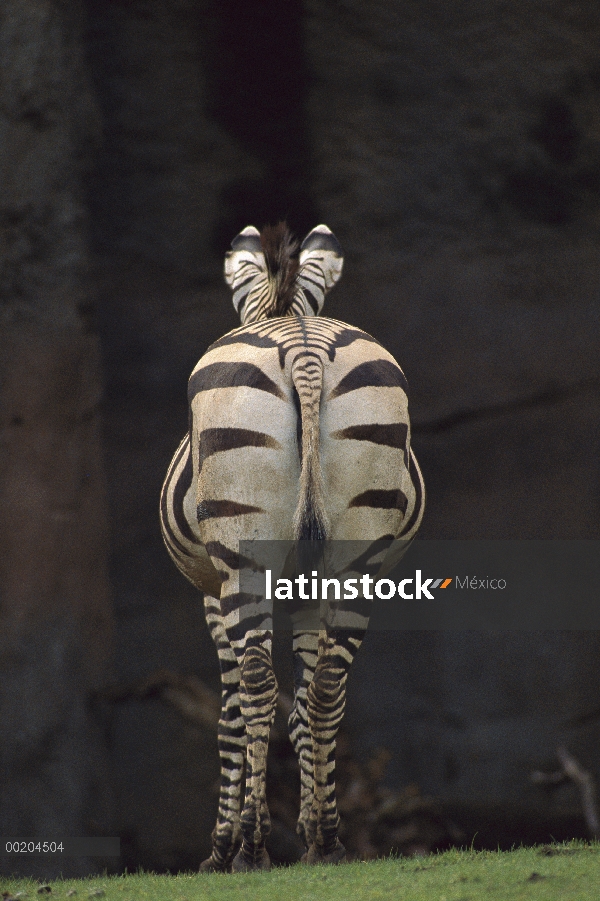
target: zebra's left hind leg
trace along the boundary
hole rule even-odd
[[[245,761],[245,799],[239,822],[242,842],[239,850],[231,862],[231,869],[236,872],[271,868],[264,840],[270,831],[270,821],[266,798],[266,770],[269,733],[275,714],[278,688],[271,659],[272,635],[272,603],[258,595],[240,589],[240,575],[242,571],[252,580],[257,572],[255,562],[228,549],[205,525],[205,545],[222,580],[221,597],[215,604],[220,638],[224,629],[227,651],[219,656],[234,668],[236,684],[239,688],[239,716],[236,720],[236,735],[245,735],[246,746]],[[220,805],[219,820],[215,833],[218,838],[222,816],[228,827],[232,820],[228,808]],[[237,835],[233,832],[229,846]],[[213,856],[217,846],[213,842]]]
[[[217,822],[212,834],[213,852],[200,866],[200,872],[220,871],[225,872],[230,871],[234,853],[239,842],[240,830],[239,822],[241,789],[246,753],[246,734],[245,723],[241,712],[239,690],[241,676],[237,658],[229,642],[220,612],[219,602],[205,594],[204,603],[207,624],[218,653],[222,686],[222,708],[218,728],[218,746],[221,765],[221,779]]]
[[[270,860],[265,845],[265,839],[270,831],[270,820],[266,797],[266,769],[269,734],[275,713],[278,689],[271,657],[272,632],[263,630],[253,630],[245,634],[239,645],[232,637],[238,632],[235,627],[227,631],[237,654],[241,672],[240,694],[241,708],[246,728],[247,742],[246,765],[246,788],[244,805],[241,817],[242,844],[232,863],[232,870],[236,872],[270,869]]]

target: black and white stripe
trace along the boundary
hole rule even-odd
[[[370,561],[383,569],[416,534],[424,512],[424,484],[411,446],[406,379],[393,357],[372,336],[343,322],[318,317],[326,294],[342,273],[340,244],[323,224],[309,233],[295,259],[296,246],[283,226],[260,232],[249,226],[233,241],[224,272],[243,324],[213,344],[197,364],[188,383],[190,429],[173,458],[162,491],[160,511],[164,541],[176,565],[205,595],[205,614],[220,660],[224,703],[219,728],[221,791],[212,852],[202,869],[243,870],[269,867],[264,838],[270,829],[264,776],[269,732],[275,709],[277,686],[271,662],[272,608],[261,596],[241,589],[240,572],[247,562],[240,558],[239,542],[244,539],[348,539],[372,542],[371,549],[352,565],[357,568]],[[298,831],[306,846],[308,862],[337,862],[345,856],[338,835],[334,766],[335,738],[344,707],[347,675],[368,624],[369,603],[360,598],[341,613],[344,630],[293,631],[295,697],[289,725],[291,738],[300,762],[302,786]],[[245,795],[240,816],[243,767],[247,769]]]

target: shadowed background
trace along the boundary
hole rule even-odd
[[[128,685],[163,667],[218,685],[216,656],[205,628],[199,594],[177,573],[161,543],[156,507],[162,478],[187,424],[185,382],[198,357],[237,321],[221,276],[223,255],[240,228],[286,219],[299,238],[321,221],[332,228],[346,252],[343,280],[326,301],[325,313],[368,330],[396,356],[410,381],[414,444],[429,490],[421,538],[599,538],[600,312],[600,10],[591,0],[417,2],[180,0],[110,0],[0,0],[0,780],[0,835],[120,835],[128,867],[194,868],[207,853],[216,809],[217,750],[214,732],[188,724],[158,699],[101,703],[96,692],[110,684]],[[347,723],[361,755],[383,745],[391,750],[387,779],[395,789],[412,782],[441,800],[470,837],[478,829],[490,844],[586,834],[574,786],[546,790],[529,782],[531,769],[552,766],[556,744],[565,740],[587,769],[598,772],[598,719],[570,720],[597,708],[599,639],[596,633],[369,634],[350,677]],[[73,859],[61,871],[83,874],[107,862]],[[289,685],[289,659],[277,649],[280,684]]]

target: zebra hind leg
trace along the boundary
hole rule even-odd
[[[265,839],[270,831],[270,820],[266,797],[266,769],[269,733],[275,714],[278,687],[272,664],[271,653],[272,633],[265,631],[253,631],[247,635],[237,650],[241,673],[240,696],[242,714],[245,722],[247,739],[245,800],[240,822],[242,838],[242,844],[232,863],[232,871],[237,872],[270,869],[270,860],[265,845]]]
[[[312,740],[308,724],[307,703],[307,692],[314,675],[317,659],[319,633],[315,631],[307,631],[295,630],[293,636],[294,672],[294,703],[288,722],[290,738],[299,762],[301,782],[300,812],[296,831],[308,852],[310,841],[309,835],[314,834],[315,826],[310,824],[313,808],[314,786],[314,766]]]
[[[306,859],[308,864],[325,863],[342,863],[346,858],[345,849],[338,837],[339,820],[335,792],[335,742],[338,729],[344,713],[348,672],[364,636],[364,630],[350,630],[327,635],[320,638],[318,659],[313,680],[308,687],[307,700],[308,720],[313,746],[314,770],[314,795],[309,837],[310,845]]]
[[[252,579],[257,571],[255,562],[231,550],[220,541],[206,540],[205,545],[222,580],[221,595],[216,605],[220,641],[216,646],[226,648],[218,655],[226,664],[222,678],[225,693],[228,677],[239,691],[239,707],[233,708],[235,727],[234,733],[240,742],[233,750],[242,750],[242,736],[245,736],[245,798],[239,823],[241,846],[231,861],[231,871],[236,872],[271,868],[265,845],[265,838],[271,829],[266,797],[266,768],[269,733],[275,714],[278,688],[271,660],[273,603],[253,593],[241,590],[240,579],[242,571]],[[226,829],[228,862],[233,851],[238,830],[232,828],[234,803],[237,811],[242,764],[236,755],[236,765],[229,770],[235,774],[235,790],[231,797],[231,808],[227,804],[227,784],[222,789],[222,798],[211,858],[218,855],[216,849],[219,840],[221,821]]]
[[[205,594],[204,602],[207,624],[218,653],[222,685],[222,707],[218,730],[218,746],[221,765],[221,780],[217,821],[212,837],[213,848],[211,854],[200,866],[200,872],[229,872],[236,848],[239,844],[240,828],[239,824],[241,787],[246,755],[246,733],[244,720],[241,712],[239,690],[241,675],[236,656],[229,642],[222,620],[218,601]]]

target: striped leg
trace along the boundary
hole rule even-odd
[[[314,769],[314,793],[313,812],[309,826],[310,847],[307,856],[307,863],[339,863],[345,859],[345,850],[338,838],[339,817],[335,794],[335,744],[338,728],[344,713],[348,672],[365,634],[364,630],[342,630],[321,635],[319,642],[319,654],[314,676],[307,693],[308,722],[313,745]]]
[[[239,699],[247,740],[245,797],[240,821],[242,844],[232,863],[233,872],[270,868],[270,862],[264,840],[270,831],[270,821],[266,797],[266,771],[269,734],[275,714],[278,688],[272,664],[272,602],[266,601],[262,596],[242,591],[240,587],[240,568],[247,566],[249,561],[237,555],[226,560],[221,555],[220,574],[228,576],[224,581],[220,604],[221,613],[230,645],[236,657],[240,674]]]
[[[307,701],[308,688],[313,679],[317,661],[319,632],[294,630],[293,636],[294,672],[294,704],[288,720],[290,738],[299,762],[301,782],[300,812],[297,827],[297,832],[308,851],[310,830],[314,833],[314,827],[309,830],[309,822],[312,812],[314,792],[314,765],[312,740],[308,724]]]
[[[219,861],[226,849],[228,863],[237,837],[236,818],[239,807],[239,786],[241,781],[242,763],[236,752],[245,747],[246,778],[244,804],[239,823],[242,845],[230,864],[233,871],[268,869],[271,864],[265,846],[265,838],[271,829],[266,797],[266,768],[269,734],[275,713],[278,688],[271,660],[272,632],[272,604],[260,596],[240,590],[240,569],[249,568],[250,578],[257,573],[253,562],[230,549],[219,540],[210,540],[205,545],[222,581],[221,596],[213,615],[220,642],[216,645],[226,649],[221,658],[224,664],[223,687],[225,699],[228,686],[232,689],[229,708],[224,708],[222,757],[224,769],[219,818],[214,834],[212,857]],[[232,733],[238,743],[231,747]],[[235,760],[230,757],[231,749],[235,754]],[[223,835],[223,845],[218,844]]]
[[[206,618],[210,633],[217,649],[222,680],[222,709],[218,729],[218,744],[221,767],[221,781],[217,822],[212,835],[213,847],[210,857],[201,864],[200,871],[229,871],[236,846],[239,841],[240,826],[239,822],[241,789],[246,753],[246,730],[241,711],[239,690],[241,675],[236,656],[229,642],[220,612],[219,602],[205,594],[204,602]]]
[[[244,806],[241,817],[242,845],[232,863],[233,872],[270,868],[270,861],[265,846],[265,838],[270,831],[270,820],[266,797],[266,769],[269,734],[275,713],[278,689],[271,658],[272,632],[264,630],[252,630],[237,640],[235,627],[227,632],[233,640],[241,671],[240,701],[247,734],[246,787]]]

